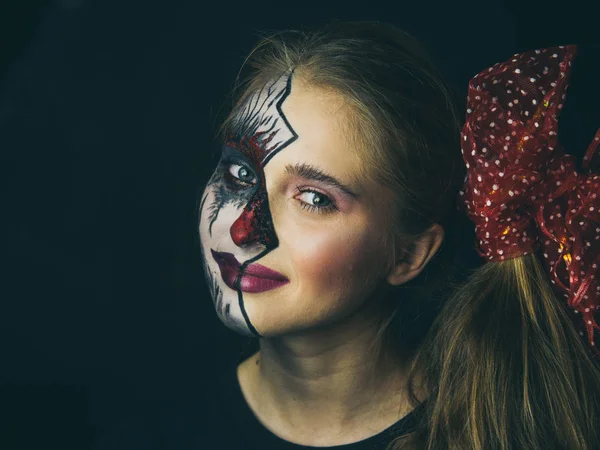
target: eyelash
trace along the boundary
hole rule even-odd
[[[312,205],[301,200],[299,200],[301,208],[305,209],[305,210],[319,214],[329,213],[338,209],[333,202],[333,200],[324,194],[316,190],[309,188],[301,188],[297,186],[296,187],[299,193],[304,193],[308,192],[313,193],[325,198],[330,204],[323,206]],[[238,165],[244,168],[250,172],[252,172],[249,168],[242,164],[235,162],[229,162],[225,161],[224,168],[225,176],[238,187],[243,188],[250,187],[254,185],[243,181],[231,174],[230,169],[232,165]]]

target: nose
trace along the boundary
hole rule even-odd
[[[257,241],[260,239],[260,234],[258,230],[256,212],[253,208],[246,206],[240,216],[235,220],[230,229],[230,234],[232,239],[237,246],[241,247]]]

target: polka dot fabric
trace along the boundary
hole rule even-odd
[[[489,261],[502,261],[535,252],[540,256],[558,296],[565,299],[573,314],[573,318],[596,353],[600,354],[595,342],[600,328],[595,320],[600,310],[600,172],[590,169],[599,166],[600,129],[587,151],[579,172],[575,158],[562,150],[557,139],[557,116],[563,106],[572,62],[576,50],[575,46],[562,46],[518,54],[481,72],[470,81],[467,102],[467,118],[461,134],[462,154],[468,170],[464,188],[460,193],[459,209],[463,210],[475,224],[478,242],[476,248],[480,255]]]

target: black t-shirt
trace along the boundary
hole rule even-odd
[[[124,423],[100,439],[93,448],[97,450],[205,450],[308,450],[312,449],[359,450],[384,450],[392,439],[412,431],[423,410],[423,404],[385,430],[371,437],[356,443],[330,447],[309,447],[291,443],[280,438],[263,426],[255,416],[243,396],[236,374],[236,368],[232,367],[211,387],[207,388],[208,394],[201,400],[189,398],[167,406],[163,405],[157,414],[148,413],[145,417],[138,417],[128,423]]]

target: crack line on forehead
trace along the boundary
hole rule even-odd
[[[292,72],[283,74],[273,82],[264,85],[247,99],[240,107],[239,113],[234,113],[231,119],[230,134],[234,140],[239,141],[255,139],[265,154],[282,149],[290,141],[298,137],[284,115],[281,106],[291,91]],[[270,146],[265,142],[267,138],[272,141]],[[275,132],[280,139],[274,140]]]
[[[275,149],[266,156],[261,164],[263,168],[277,153],[285,148],[298,139],[298,135],[293,128],[287,119],[287,118],[283,112],[282,107],[283,103],[287,97],[291,94],[292,86],[292,79],[294,75],[294,71],[292,70],[288,77],[285,90],[282,91],[284,95],[282,95],[276,105],[276,109],[280,117],[289,131],[293,136],[286,142],[282,144],[279,148]]]

